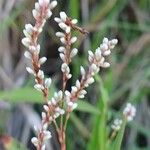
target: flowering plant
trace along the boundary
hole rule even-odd
[[[118,42],[117,39],[108,40],[108,38],[104,38],[102,42],[99,46],[94,52],[88,50],[88,65],[86,69],[82,66],[80,68],[81,78],[76,80],[75,85],[71,87],[71,91],[67,90],[66,86],[68,81],[72,76],[69,66],[73,58],[78,54],[78,49],[73,47],[73,44],[77,41],[77,37],[72,36],[72,31],[78,31],[83,34],[87,34],[89,32],[84,29],[78,26],[77,25],[77,19],[73,19],[67,16],[65,12],[60,12],[60,18],[56,17],[55,20],[58,24],[62,31],[56,33],[56,36],[59,37],[62,44],[58,49],[62,62],[61,69],[63,76],[62,80],[63,82],[62,89],[59,91],[54,93],[54,96],[49,100],[48,94],[49,92],[49,88],[52,82],[51,78],[45,78],[44,73],[41,69],[41,65],[46,62],[47,58],[45,57],[39,58],[40,49],[40,45],[38,43],[38,39],[41,32],[48,18],[51,17],[53,8],[57,5],[57,1],[44,0],[40,0],[35,3],[35,8],[32,12],[35,19],[35,25],[26,24],[23,32],[25,36],[22,40],[23,45],[29,49],[25,53],[25,57],[31,60],[32,68],[28,67],[27,66],[26,70],[35,77],[35,83],[34,88],[42,93],[45,101],[43,108],[42,117],[42,123],[40,128],[34,127],[37,133],[37,137],[33,137],[31,141],[35,146],[37,150],[46,150],[45,142],[51,137],[51,133],[48,129],[48,127],[52,122],[55,126],[56,130],[58,134],[58,139],[60,144],[61,150],[66,150],[66,131],[67,123],[71,113],[77,106],[77,102],[78,98],[83,99],[87,93],[86,88],[90,86],[94,81],[94,77],[100,70],[100,68],[107,68],[111,65],[107,60],[107,56],[111,55],[111,50],[115,47]],[[124,120],[132,120],[135,114],[135,108],[129,103],[123,112]],[[113,138],[121,127],[123,122],[122,119],[116,119],[112,125],[113,132],[111,138]],[[60,118],[59,122],[55,119]]]

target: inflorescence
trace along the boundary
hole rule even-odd
[[[44,73],[41,69],[41,65],[45,63],[47,59],[46,57],[39,58],[40,49],[40,45],[38,43],[39,36],[42,31],[47,19],[51,17],[53,8],[57,5],[57,1],[43,0],[39,0],[35,4],[35,8],[32,12],[35,19],[35,24],[34,26],[30,24],[26,24],[23,32],[25,36],[22,40],[23,45],[28,48],[24,55],[31,61],[32,67],[27,67],[26,70],[35,77],[35,83],[34,88],[39,91],[43,93],[43,96],[45,100],[45,103],[43,107],[43,111],[41,115],[42,117],[42,123],[41,127],[34,127],[38,137],[33,137],[31,141],[35,146],[39,150],[45,150],[45,142],[51,137],[51,133],[48,129],[49,124],[53,122],[60,137],[65,129],[67,121],[69,118],[70,114],[77,106],[77,102],[78,98],[83,99],[87,93],[86,88],[94,82],[94,77],[100,70],[100,68],[108,68],[111,64],[107,61],[107,57],[111,54],[111,50],[115,47],[118,42],[118,39],[108,40],[108,38],[104,38],[102,42],[99,46],[95,51],[88,51],[88,60],[89,64],[86,70],[82,65],[80,68],[81,78],[76,81],[74,86],[72,86],[70,91],[66,89],[67,82],[72,76],[69,66],[73,58],[78,54],[78,49],[73,47],[73,44],[77,41],[77,37],[72,35],[72,31],[76,30],[84,34],[88,33],[86,30],[81,28],[76,25],[78,21],[67,16],[65,12],[60,12],[60,17],[54,18],[61,30],[61,31],[57,32],[55,36],[59,37],[62,44],[58,49],[60,57],[62,61],[61,69],[63,76],[63,82],[62,89],[59,91],[54,93],[54,96],[49,100],[48,96],[49,94],[49,88],[51,84],[51,78],[45,78]],[[131,104],[127,104],[127,106],[123,112],[129,122],[134,117],[135,113],[135,108]],[[115,130],[119,130],[123,120],[116,119],[111,127]],[[64,124],[61,119],[61,123],[60,128],[57,124],[56,117],[57,119],[60,115],[62,118],[65,114],[66,120]],[[63,136],[59,138],[60,144],[62,140]]]

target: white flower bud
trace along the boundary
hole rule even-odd
[[[64,33],[60,32],[56,32],[56,36],[59,37],[64,37],[66,35]]]
[[[72,37],[70,41],[72,44],[76,42],[77,41],[77,37]]]
[[[110,63],[106,62],[105,61],[102,65],[103,68],[107,68],[110,67]]]
[[[62,21],[60,18],[56,17],[54,19],[57,23],[61,23]]]
[[[72,19],[71,22],[73,24],[77,24],[78,20],[76,19]]]
[[[34,136],[31,140],[31,141],[36,147],[38,144],[38,139],[35,137]]]
[[[76,55],[77,55],[78,51],[78,49],[74,48],[73,48],[70,54],[71,59],[72,58]]]
[[[66,40],[63,36],[61,39],[60,37],[60,41],[64,44],[66,44]]]
[[[44,131],[44,141],[45,141],[51,138],[52,136],[50,131]]]
[[[60,52],[63,52],[64,54],[65,50],[65,47],[62,46],[58,48],[59,53]]]
[[[35,74],[33,70],[29,67],[26,67],[27,72],[33,75]]]
[[[108,38],[105,37],[103,40],[103,44],[104,43],[108,44],[109,41]]]
[[[58,54],[60,55],[60,57],[64,63],[66,60],[65,59],[65,55],[62,53]]]
[[[51,2],[50,5],[50,9],[52,9],[56,7],[57,5],[57,1],[55,0]]]
[[[24,56],[29,59],[32,59],[32,56],[30,52],[26,51],[25,50]]]
[[[28,48],[30,46],[31,40],[30,39],[26,37],[27,38],[23,38],[22,40],[22,44]]]
[[[65,22],[67,18],[67,16],[65,12],[60,12],[60,18],[61,18],[63,22]]]
[[[45,81],[45,87],[49,88],[51,84],[52,81],[51,78],[46,78]]]
[[[47,58],[45,57],[43,57],[39,59],[39,63],[42,65],[43,64],[47,61]]]
[[[35,84],[34,87],[36,90],[41,91],[44,89],[43,85],[39,84]]]
[[[84,66],[80,66],[80,71],[82,76],[85,76],[86,73],[84,68],[82,67]]]
[[[44,72],[41,70],[40,69],[37,75],[39,78],[43,79],[44,77]]]

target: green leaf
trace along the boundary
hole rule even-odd
[[[72,8],[70,10],[70,16],[72,16],[74,18],[78,19],[79,17],[79,0],[71,0],[70,2],[70,6],[68,7]]]
[[[93,125],[94,127],[92,133],[91,138],[88,145],[88,150],[90,150],[94,148],[94,149],[99,150],[104,150],[106,149],[107,141],[107,125],[106,127],[107,121],[107,103],[108,99],[109,99],[107,90],[105,89],[103,84],[99,76],[96,76],[96,81],[98,81],[99,90],[101,94],[99,98],[99,100],[97,105],[100,110],[101,114],[97,116],[94,116],[93,119],[94,125]]]
[[[126,118],[124,118],[123,121],[121,128],[118,133],[113,144],[112,150],[121,150],[121,146],[124,134],[125,130],[126,122]]]
[[[78,101],[78,105],[77,110],[84,112],[91,113],[92,114],[99,115],[100,114],[100,110],[91,104],[85,101],[79,100]]]
[[[20,88],[9,91],[0,91],[0,100],[4,100],[8,101],[12,103],[30,102],[31,103],[43,103],[43,98],[42,93],[41,93],[30,87],[23,87],[25,88]],[[50,93],[53,93],[53,91],[51,88]]]

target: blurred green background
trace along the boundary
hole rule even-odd
[[[58,0],[58,6],[53,12],[53,17],[47,23],[41,36],[40,41],[42,49],[41,56],[45,56],[49,59],[43,66],[46,75],[52,77],[53,81],[53,85],[51,89],[51,96],[55,90],[61,88],[61,73],[60,69],[61,63],[57,49],[61,45],[58,38],[55,36],[55,32],[59,30],[58,26],[54,21],[54,16],[58,16],[60,11],[65,11],[70,17],[79,19],[79,25],[90,32],[88,36],[84,36],[77,34],[78,38],[78,42],[75,46],[79,49],[79,54],[74,60],[71,66],[71,70],[73,77],[68,86],[68,88],[72,85],[79,76],[80,65],[87,65],[87,51],[96,49],[99,45],[104,37],[113,38],[117,38],[119,42],[116,48],[112,53],[110,58],[111,66],[109,69],[101,70],[101,72],[96,78],[97,82],[88,89],[88,93],[85,100],[79,102],[79,108],[72,114],[67,131],[67,146],[68,150],[103,150],[103,143],[105,139],[105,134],[109,134],[110,130],[110,126],[113,118],[120,115],[123,108],[126,102],[131,102],[137,107],[137,114],[133,122],[129,123],[126,129],[122,146],[122,150],[150,150],[150,91],[150,4],[150,0]],[[23,36],[22,31],[26,23],[34,23],[31,12],[34,6],[35,0],[0,0],[0,150],[23,150],[28,149],[35,150],[30,141],[31,137],[34,135],[33,124],[40,124],[40,113],[42,110],[42,96],[33,89],[34,79],[26,73],[25,67],[30,63],[23,56],[25,49],[20,42]],[[48,143],[48,150],[58,150],[59,146],[54,128],[51,125],[50,129],[53,134],[53,138]]]

